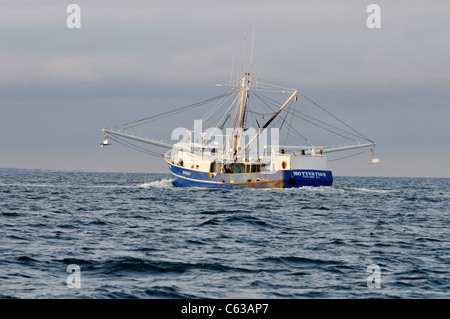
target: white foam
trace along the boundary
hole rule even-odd
[[[354,187],[337,187],[334,189],[339,190],[346,192],[354,192],[369,193],[373,193],[386,194],[396,192],[396,190],[377,189],[362,188]]]
[[[145,183],[137,185],[137,187],[144,188],[172,188],[174,179],[162,179],[162,180]]]

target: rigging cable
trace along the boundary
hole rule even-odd
[[[313,146],[313,144],[304,136],[299,132],[291,125],[288,122],[288,126],[296,133],[307,143],[311,146]],[[272,111],[275,112],[261,97],[261,96],[257,95],[256,93],[252,92],[256,97]],[[263,96],[264,98],[268,98],[264,96]],[[269,100],[271,100],[270,98]]]
[[[202,122],[204,122],[214,115],[214,113],[218,112],[218,111],[230,98],[236,91],[234,90],[230,90],[226,95],[222,97],[220,101],[205,114],[202,119]],[[225,99],[223,98],[228,97]],[[195,128],[194,126],[193,131]]]
[[[331,113],[321,106],[309,98],[302,94],[300,94],[312,103],[321,109],[328,114],[333,117],[340,122],[355,132],[365,139],[370,142],[374,142],[363,135],[363,134],[354,129]]]
[[[203,116],[201,124],[204,125],[209,118],[213,116],[230,98],[236,91],[237,90],[231,90],[229,95],[224,96],[214,107]],[[231,107],[235,102],[237,98],[237,96],[233,101],[230,106],[227,110],[225,114],[224,114],[219,122],[216,127],[217,128],[222,120],[223,120],[231,108]],[[192,131],[195,131],[197,128],[194,124]],[[228,96],[224,101],[223,99],[225,97]]]
[[[341,134],[326,128],[308,120],[296,114],[292,113],[291,113],[292,115],[297,117],[311,124],[321,128],[330,132],[337,135],[352,141],[354,142],[358,142],[357,141],[353,139]],[[328,123],[327,125],[329,125]]]
[[[293,103],[293,100],[292,100],[289,105],[287,109],[286,115],[285,115],[279,128],[281,130],[284,124],[289,113],[289,111]]]
[[[287,144],[288,137],[290,136],[290,131],[292,126],[292,122],[294,117],[292,114],[290,121],[288,132],[286,133],[285,144]],[[292,107],[292,111],[294,111],[296,104],[295,102],[293,109]],[[289,109],[287,111],[289,112],[291,108],[289,106]]]
[[[301,112],[297,110],[293,110],[293,112],[295,112],[311,119],[318,122],[330,127],[331,127],[337,130],[345,133],[358,138],[361,138],[361,136],[357,135],[347,131],[335,126],[320,120],[315,118],[311,116]],[[307,121],[312,124],[321,128],[326,129],[320,125]],[[302,119],[303,120],[308,121],[306,120],[298,115],[293,115]],[[331,132],[335,133],[336,132],[330,131]],[[349,139],[351,138],[346,137]]]
[[[216,97],[212,98],[199,102],[186,106],[173,110],[168,111],[155,115],[151,116],[138,120],[127,123],[121,125],[117,125],[114,127],[118,127],[120,126],[124,128],[122,129],[127,129],[146,124],[160,117],[175,113],[181,112],[193,108],[206,104],[215,100],[223,98],[234,93],[235,92],[229,92]]]
[[[109,134],[108,133],[108,137],[112,140],[124,146],[140,152],[144,153],[148,155],[159,157],[164,157],[164,154],[160,154],[156,152],[151,151],[139,146],[125,140],[116,136],[112,136]]]
[[[347,156],[335,159],[329,160],[327,160],[327,162],[331,162],[341,160],[352,157],[359,155],[368,151],[366,150],[364,151],[363,151]]]
[[[302,94],[304,97],[330,115],[354,131],[360,135],[356,135],[352,133],[330,124],[322,121],[313,117],[296,110],[293,110],[293,111],[325,125],[333,128],[337,130],[345,133],[352,136],[356,137],[361,138],[361,137],[371,142],[373,142],[372,141],[342,121],[319,105]],[[320,128],[347,139],[354,142],[358,142],[357,141],[347,136],[345,136],[332,130],[310,121],[296,114],[292,114],[295,116],[307,122]],[[263,97],[269,100],[273,103],[277,102],[273,100],[268,97],[265,96]],[[290,110],[287,111],[290,112]]]

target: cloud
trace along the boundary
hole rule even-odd
[[[122,1],[79,2],[82,9],[82,30],[69,30],[65,25],[66,14],[64,5],[51,1],[39,7],[33,2],[21,3],[9,2],[2,11],[0,25],[5,28],[1,35],[8,45],[2,50],[5,72],[0,78],[0,83],[15,83],[53,81],[93,82],[120,78],[139,81],[180,82],[195,80],[203,83],[216,81],[221,76],[225,81],[230,73],[231,63],[234,54],[236,68],[239,70],[243,37],[247,37],[247,56],[250,50],[251,26],[256,25],[254,71],[267,80],[319,85],[368,85],[404,83],[418,84],[430,81],[447,85],[450,79],[442,66],[449,62],[450,44],[446,41],[445,26],[446,17],[436,7],[417,2],[402,5],[381,1],[383,27],[379,30],[369,30],[365,25],[365,5],[355,1],[345,1],[337,3],[281,1],[276,4],[264,2],[234,2],[221,3],[208,1],[194,1],[187,5],[180,2],[136,2],[131,5]]]

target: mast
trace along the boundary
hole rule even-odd
[[[242,79],[241,87],[242,91],[241,103],[240,110],[240,116],[238,128],[243,129],[245,117],[247,102],[249,95],[249,87],[245,85],[246,79],[244,76]]]
[[[239,108],[238,123],[237,130],[234,132],[233,137],[233,155],[235,156],[237,155],[238,147],[240,143],[241,136],[244,126],[245,118],[247,103],[249,95],[249,88],[246,84],[247,80],[246,76],[242,76],[241,87],[241,99]]]

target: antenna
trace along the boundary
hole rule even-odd
[[[245,49],[246,45],[246,38],[244,38],[244,42],[242,56],[241,72],[241,76],[243,76],[244,64]]]
[[[235,56],[233,53],[232,68],[231,66],[230,80],[230,84],[232,87],[233,83],[232,85],[232,80],[234,65]]]
[[[255,27],[253,24],[252,37],[252,46],[251,50],[250,67],[250,78],[251,80],[252,70],[253,57],[254,41]]]

